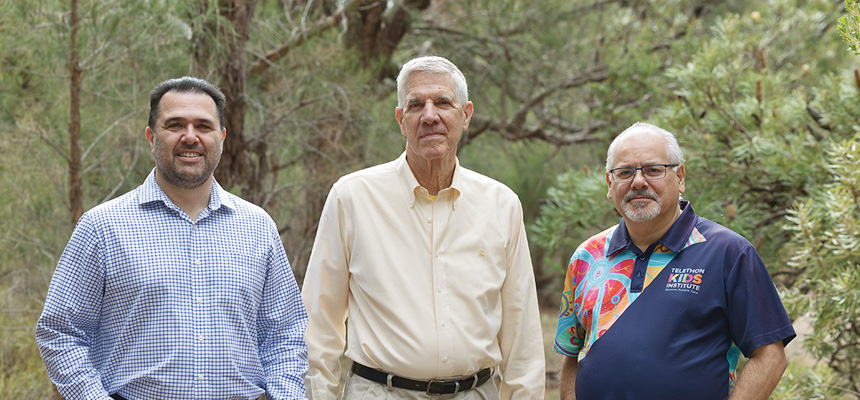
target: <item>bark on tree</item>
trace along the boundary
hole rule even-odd
[[[359,52],[361,64],[364,68],[374,70],[378,80],[393,77],[397,72],[397,66],[391,64],[391,56],[407,32],[411,22],[409,13],[415,11],[421,12],[427,9],[431,4],[431,0],[405,0],[401,2],[394,2],[392,11],[386,15],[388,2],[379,0],[358,0],[355,12],[349,15],[348,20],[347,43]]]
[[[70,152],[67,160],[69,167],[69,204],[72,224],[76,224],[83,212],[82,166],[81,131],[80,100],[81,92],[82,70],[76,45],[77,36],[79,25],[78,4],[77,0],[71,0],[71,7],[69,61],[70,79],[70,106],[69,129],[69,140]]]
[[[262,195],[262,181],[257,177],[259,173],[249,161],[247,154],[248,142],[244,130],[244,120],[246,105],[247,60],[246,53],[246,46],[249,38],[250,22],[253,17],[256,0],[223,1],[219,2],[219,14],[231,22],[230,27],[219,27],[215,37],[226,47],[224,63],[218,70],[220,88],[226,97],[224,116],[227,135],[224,143],[223,154],[219,165],[215,172],[215,177],[223,187],[228,188],[238,185],[243,185],[243,194],[250,202],[259,203]],[[209,60],[198,60],[198,65],[204,65]],[[203,56],[208,56],[204,51]]]

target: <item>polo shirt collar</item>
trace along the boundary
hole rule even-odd
[[[685,247],[690,236],[696,224],[698,217],[693,210],[689,201],[685,200],[681,200],[679,204],[682,211],[680,216],[658,242],[666,247],[673,252],[679,252]],[[614,254],[628,247],[637,248],[632,243],[623,218],[622,219],[612,237],[608,250],[608,254]]]
[[[426,190],[419,184],[407,162],[405,150],[395,162],[395,169],[403,190],[407,198],[410,208],[415,205],[416,197],[416,193],[422,189]],[[455,198],[454,206],[462,190],[463,184],[462,170],[459,163],[459,159],[455,157],[455,168],[451,186],[439,192],[441,193],[447,190],[453,190],[454,200]]]

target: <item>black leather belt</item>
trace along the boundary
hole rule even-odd
[[[420,381],[396,376],[353,362],[351,370],[355,374],[364,378],[381,384],[399,388],[418,391],[422,391],[429,395],[434,395],[453,394],[473,389],[487,382],[492,374],[491,368],[485,368],[472,376],[461,380],[435,379],[428,381]]]

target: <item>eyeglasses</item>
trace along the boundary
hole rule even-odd
[[[614,182],[619,183],[625,183],[633,180],[637,170],[641,170],[644,178],[648,180],[657,180],[662,179],[666,176],[667,168],[673,168],[678,166],[678,164],[650,164],[638,168],[630,167],[624,167],[612,169],[609,172]]]

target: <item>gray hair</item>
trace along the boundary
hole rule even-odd
[[[614,166],[615,160],[615,149],[617,144],[627,137],[639,132],[646,131],[658,134],[663,138],[666,144],[666,155],[670,163],[680,165],[684,163],[684,154],[674,134],[664,129],[652,124],[641,122],[637,122],[623,131],[613,140],[608,149],[605,168],[607,173]],[[677,172],[677,167],[674,168]]]
[[[459,69],[451,62],[443,57],[433,56],[425,56],[412,59],[403,65],[396,79],[397,86],[398,108],[404,107],[406,99],[405,84],[410,75],[414,73],[423,72],[444,74],[448,74],[453,81],[455,94],[459,103],[465,105],[468,101],[468,89],[465,77]]]

